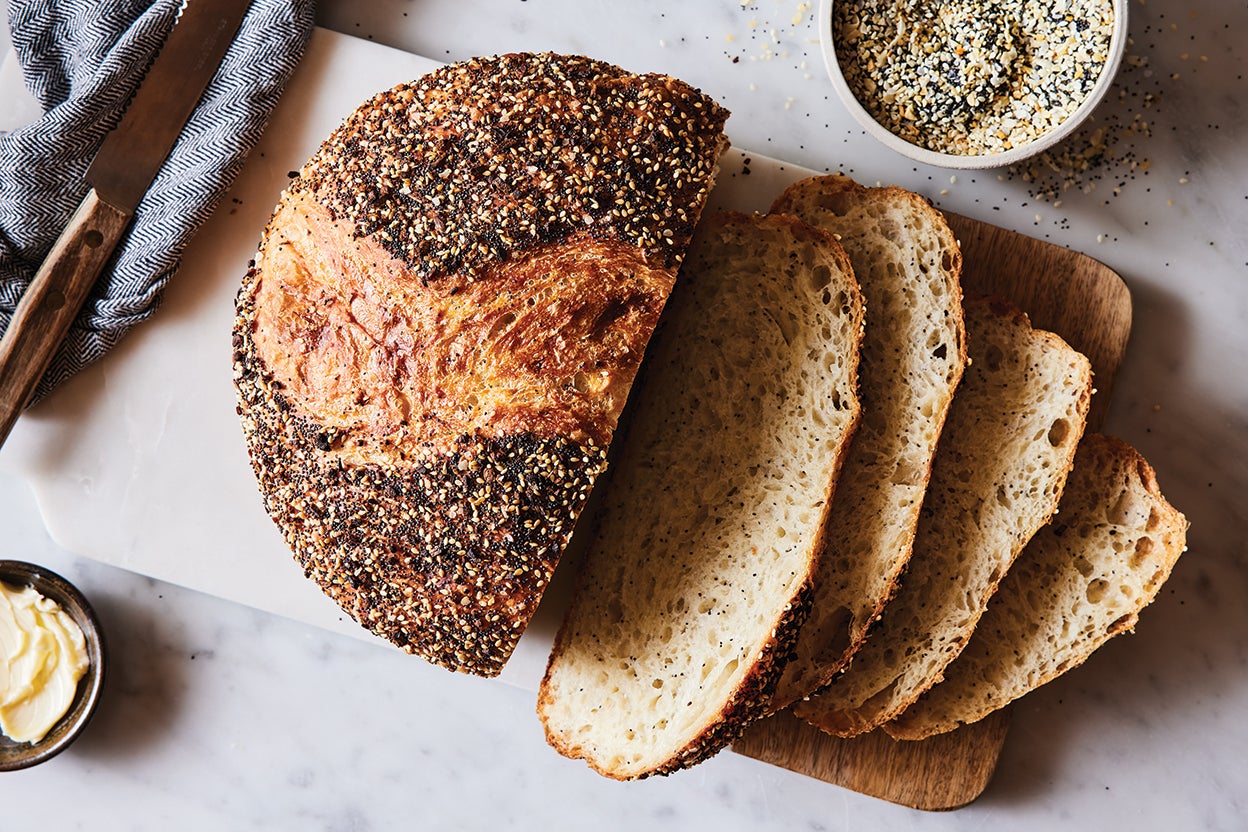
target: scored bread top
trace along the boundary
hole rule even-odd
[[[945,678],[885,728],[895,738],[917,740],[973,722],[1077,666],[1113,636],[1133,630],[1142,609],[1153,601],[1184,549],[1188,524],[1185,517],[1164,499],[1152,468],[1137,450],[1119,439],[1091,433],[1081,443],[1056,516],[1033,537],[1001,584],[964,651],[946,669]]]
[[[404,648],[447,667],[490,676],[499,673],[533,613],[593,483],[601,471],[623,405],[713,181],[727,112],[692,87],[662,75],[633,75],[607,64],[576,56],[517,54],[453,64],[373,97],[337,128],[284,192],[237,298],[235,377],[243,428],[265,504],[305,572],[360,623]]]
[[[808,589],[841,459],[860,412],[855,387],[864,308],[849,262],[832,236],[789,217],[724,214],[707,219],[699,230],[645,370],[618,462],[613,468],[573,601],[561,628],[539,694],[538,710],[551,745],[610,777],[625,779],[665,773],[697,763],[732,742],[750,722],[766,712],[795,631],[808,611]]]
[[[891,720],[940,679],[943,669],[965,645],[996,587],[1023,546],[1054,512],[1084,429],[1092,390],[1089,360],[1052,333],[1033,329],[1026,315],[1004,301],[968,296],[964,305],[969,361],[938,447],[909,565],[896,594],[844,674],[808,699],[793,704],[793,713],[829,733],[851,737]]]
[[[917,194],[895,187],[867,188],[842,175],[806,178],[789,187],[772,205],[771,212],[789,214],[833,233],[848,253],[867,306],[866,326],[859,371],[863,416],[849,450],[829,520],[827,544],[813,586],[812,614],[799,634],[794,656],[787,664],[772,707],[779,709],[825,685],[864,642],[868,627],[890,599],[909,556],[937,442],[966,361],[960,278],[960,248],[943,215]]]

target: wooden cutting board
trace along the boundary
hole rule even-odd
[[[962,248],[964,258],[963,289],[1006,297],[1027,312],[1035,326],[1055,332],[1090,359],[1097,391],[1092,400],[1088,430],[1099,430],[1107,412],[1113,380],[1125,353],[1131,327],[1132,309],[1129,292],[1121,277],[1107,266],[1081,253],[965,217],[946,214]],[[916,742],[898,742],[880,730],[849,740],[826,735],[786,711],[755,725],[733,749],[740,753],[892,802],[924,810],[949,810],[973,802],[988,785],[1007,734],[1009,708],[951,733]]]

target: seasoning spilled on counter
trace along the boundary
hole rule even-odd
[[[1092,91],[1107,60],[1114,19],[1111,0],[953,0],[936,4],[922,0],[847,0],[834,4],[832,25],[838,61],[850,90],[877,122],[902,139],[934,151],[958,155],[997,153],[1028,144],[1063,123]]]
[[[0,581],[0,728],[7,737],[16,742],[39,742],[65,714],[73,701],[78,683],[90,665],[82,629],[61,607],[31,587],[17,588]]]

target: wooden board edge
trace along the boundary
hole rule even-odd
[[[982,795],[993,777],[1009,725],[1011,709],[1006,707],[976,723],[920,741],[900,741],[879,730],[849,740],[829,735],[810,725],[786,710],[752,725],[731,748],[737,753],[892,803],[924,811],[950,811],[969,805]],[[967,775],[952,783],[946,775],[951,768],[961,770]]]

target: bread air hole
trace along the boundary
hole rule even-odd
[[[1069,423],[1066,419],[1058,419],[1052,424],[1048,433],[1048,439],[1051,445],[1055,447],[1059,447],[1065,444],[1071,433],[1071,427]]]
[[[1129,525],[1135,509],[1133,495],[1128,491],[1124,490],[1106,514],[1106,519],[1110,524],[1118,526]]]
[[[1097,578],[1089,583],[1086,595],[1088,602],[1098,604],[1103,600],[1108,589],[1108,582]]]
[[[922,475],[922,471],[911,462],[903,459],[898,461],[897,465],[890,478],[890,482],[895,485],[912,485],[917,483]]]
[[[817,291],[824,290],[822,294],[825,304],[830,301],[830,294],[825,290],[831,283],[832,277],[830,268],[820,263],[810,270],[808,274],[810,285],[813,291]]]
[[[995,496],[996,502],[1001,506],[1008,509],[1011,505],[1011,500],[1004,486],[1002,485],[998,485]]]
[[[1148,537],[1141,537],[1136,543],[1129,564],[1132,569],[1137,569],[1141,567],[1152,551],[1155,545],[1153,539]]]
[[[824,194],[818,195],[816,201],[818,205],[836,215],[841,216],[847,215],[852,209],[854,198],[852,194],[844,192],[837,192],[830,194]]]

